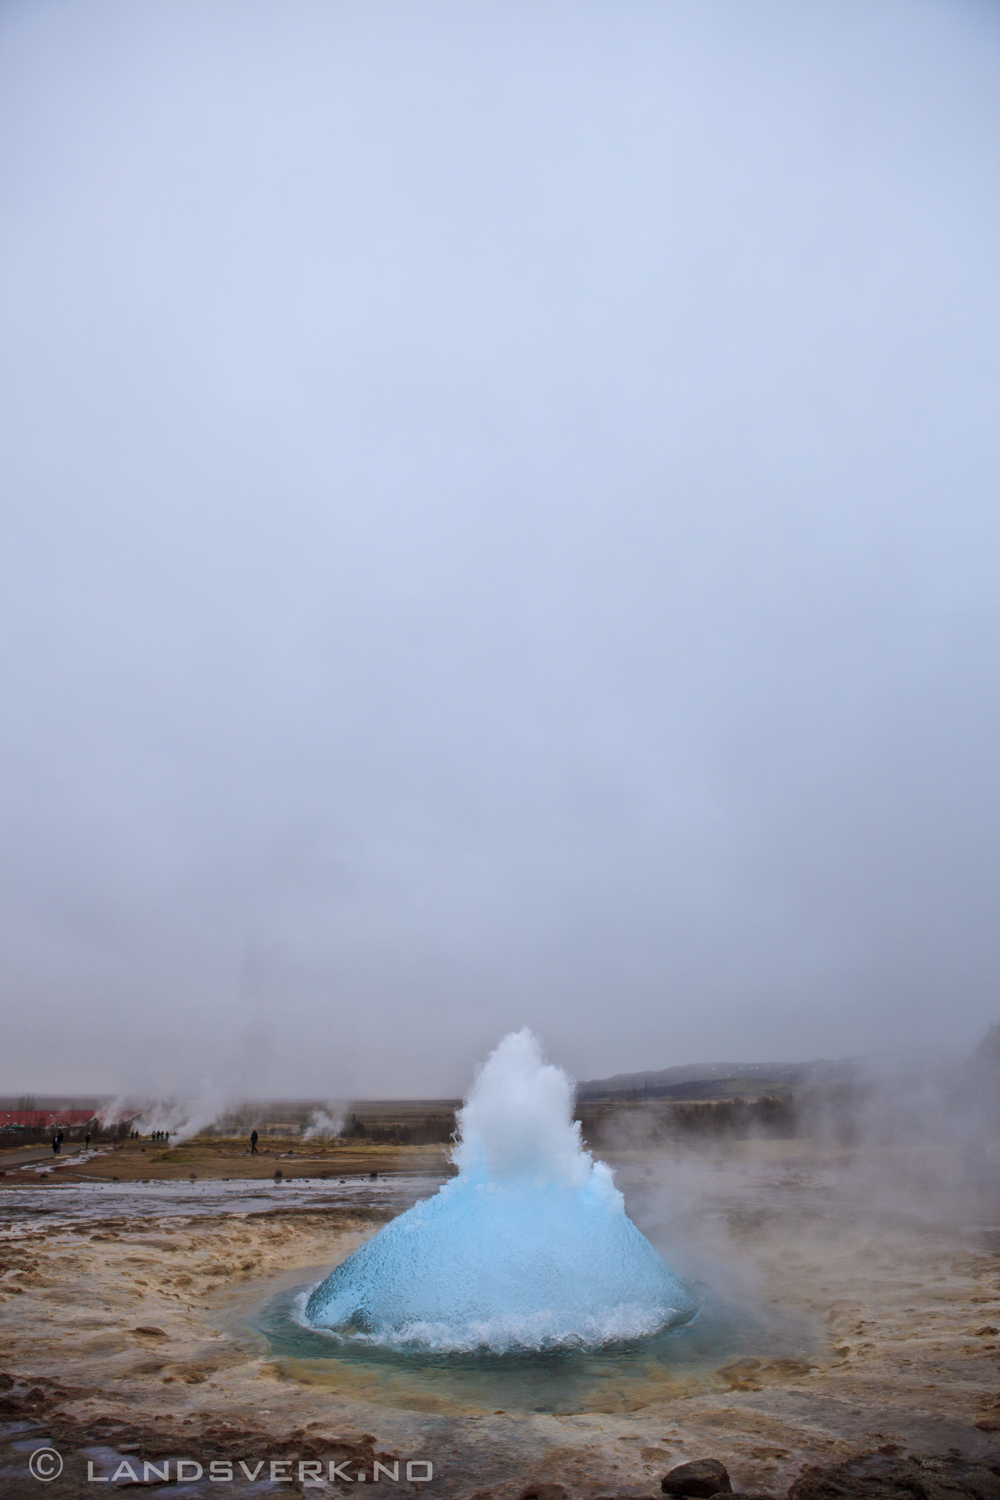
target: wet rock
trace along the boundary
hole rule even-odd
[[[718,1368],[715,1374],[734,1390],[755,1390],[760,1389],[759,1377],[761,1369],[761,1362],[753,1358],[740,1358]]]
[[[1000,1432],[1000,1396],[993,1398],[986,1398],[981,1404],[981,1416],[974,1424],[977,1429],[987,1432]]]
[[[898,1458],[876,1452],[861,1455],[842,1464],[828,1468],[810,1467],[805,1470],[789,1489],[789,1500],[1000,1500],[1000,1458],[994,1457],[973,1461],[959,1456]]]
[[[699,1459],[682,1464],[670,1470],[661,1481],[661,1492],[671,1495],[693,1497],[697,1500],[707,1500],[719,1493],[732,1494],[732,1486],[726,1467],[717,1459]]]
[[[565,1487],[558,1482],[544,1481],[530,1486],[519,1496],[519,1500],[567,1500],[568,1493]]]
[[[48,1405],[52,1404],[52,1400],[40,1386],[36,1385],[29,1389],[19,1386],[14,1386],[0,1398],[0,1415],[13,1417],[38,1415]]]

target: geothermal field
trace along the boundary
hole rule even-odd
[[[480,1072],[461,1113],[457,1148],[344,1139],[261,1139],[256,1157],[243,1140],[201,1134],[172,1147],[127,1139],[37,1162],[6,1152],[1,1196],[3,1496],[40,1494],[29,1466],[63,1461],[57,1477],[40,1476],[53,1497],[95,1493],[94,1484],[166,1486],[164,1493],[254,1495],[377,1484],[379,1494],[436,1494],[470,1500],[655,1495],[668,1472],[691,1460],[721,1461],[734,1491],[815,1496],[966,1493],[986,1500],[1000,1488],[1000,1222],[996,1144],[930,1118],[943,1085],[927,1083],[903,1141],[859,1114],[850,1140],[845,1130],[664,1136],[649,1106],[608,1112],[595,1149],[581,1142],[569,1081],[525,1032],[506,1038]],[[996,1079],[969,1065],[966,1100]]]
[[[981,0],[5,0],[0,28],[0,1500],[91,1500],[135,1489],[178,1500],[353,1494],[473,1500],[1000,1500],[1000,679],[998,651],[1000,5]]]

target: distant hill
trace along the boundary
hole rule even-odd
[[[685,1065],[659,1070],[614,1075],[608,1078],[582,1081],[577,1086],[577,1099],[583,1101],[639,1094],[649,1098],[684,1099],[743,1097],[780,1093],[817,1084],[845,1083],[923,1073],[939,1066],[944,1060],[938,1052],[914,1051],[835,1060],[820,1059],[801,1063],[729,1063],[719,1062]]]
[[[772,1063],[750,1064],[724,1063],[704,1063],[679,1066],[656,1071],[620,1074],[607,1078],[579,1082],[577,1089],[578,1101],[639,1093],[651,1098],[687,1098],[733,1096],[737,1094],[786,1091],[802,1084],[813,1065]]]

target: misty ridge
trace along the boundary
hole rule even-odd
[[[691,1065],[655,1072],[628,1074],[578,1085],[578,1113],[600,1135],[603,1120],[613,1120],[617,1140],[631,1115],[637,1120],[632,1137],[652,1142],[678,1135],[804,1137],[842,1145],[903,1145],[920,1141],[929,1129],[937,1140],[967,1137],[970,1162],[1000,1131],[1000,1026],[992,1025],[969,1058],[946,1057],[927,1051],[792,1064],[725,1064]]]
[[[681,1276],[757,1317],[764,1307],[766,1281],[804,1272],[817,1293],[810,1318],[863,1318],[868,1292],[863,1288],[865,1263],[912,1265],[913,1247],[956,1232],[970,1247],[995,1244],[1000,1227],[1000,1026],[993,1024],[971,1055],[946,1057],[910,1053],[791,1066],[754,1065],[681,1080],[633,1074],[616,1099],[607,1089],[616,1079],[581,1087],[578,1109],[589,1144],[608,1153],[634,1220]],[[840,1310],[822,1311],[824,1289],[839,1282],[855,1292]],[[780,1337],[780,1304],[772,1303],[774,1337]],[[734,1390],[754,1374],[734,1367]],[[705,1073],[693,1068],[668,1072]]]

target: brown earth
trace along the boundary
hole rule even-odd
[[[756,1345],[704,1367],[693,1364],[593,1382],[570,1411],[496,1410],[473,1382],[337,1361],[278,1358],[248,1325],[250,1310],[282,1287],[314,1281],[379,1226],[379,1210],[337,1197],[340,1175],[442,1169],[439,1150],[361,1145],[310,1150],[269,1142],[266,1157],[249,1159],[235,1142],[200,1141],[163,1153],[128,1145],[85,1163],[86,1177],[121,1180],[102,1189],[95,1214],[83,1220],[60,1208],[61,1188],[83,1173],[60,1169],[31,1201],[46,1210],[9,1217],[0,1236],[0,1436],[0,1492],[6,1497],[94,1495],[85,1462],[101,1476],[124,1464],[188,1457],[206,1467],[210,1461],[279,1464],[273,1494],[299,1491],[298,1462],[342,1465],[336,1483],[372,1482],[374,1464],[401,1464],[399,1483],[381,1473],[377,1494],[422,1493],[473,1500],[513,1500],[544,1485],[562,1486],[571,1497],[654,1494],[665,1471],[691,1458],[721,1458],[737,1491],[783,1492],[805,1473],[872,1450],[901,1461],[933,1454],[994,1463],[1000,1449],[1000,1236],[982,1216],[994,1197],[963,1218],[853,1190],[872,1164],[824,1159],[788,1143],[770,1142],[683,1160],[623,1153],[614,1164],[636,1220],[661,1244],[657,1215],[680,1227],[705,1278],[758,1309],[792,1309],[816,1330],[797,1351],[771,1338],[765,1317]],[[289,1178],[329,1174],[330,1201],[317,1209],[295,1197],[255,1212],[164,1212],[124,1188],[154,1177],[207,1180],[271,1176],[278,1164]],[[47,1438],[65,1455],[65,1472],[44,1488],[24,1472],[30,1445]],[[186,1489],[189,1495],[271,1493],[241,1479]],[[19,1173],[0,1182],[7,1208],[35,1181]],[[406,1484],[406,1462],[433,1462],[434,1482]]]
[[[50,1168],[60,1182],[109,1181],[182,1181],[194,1174],[198,1180],[266,1179],[279,1170],[285,1178],[320,1178],[362,1175],[378,1172],[446,1173],[451,1171],[443,1145],[415,1146],[363,1141],[351,1142],[291,1144],[282,1138],[261,1139],[254,1157],[244,1140],[211,1137],[197,1137],[178,1146],[163,1147],[147,1142],[98,1143],[85,1161],[77,1162],[84,1149],[70,1142],[64,1154],[55,1158],[49,1150],[36,1165],[45,1173]],[[23,1172],[13,1174],[19,1151],[0,1152],[1,1188],[23,1182]]]

